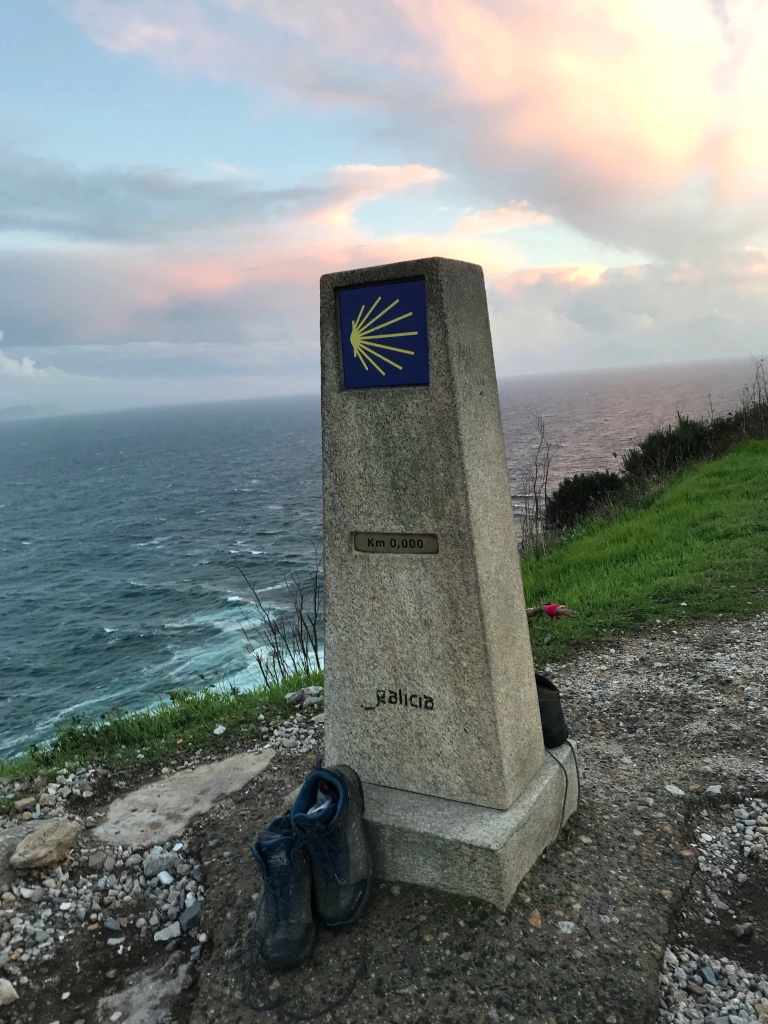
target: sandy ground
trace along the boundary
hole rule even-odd
[[[258,898],[259,877],[248,850],[258,829],[281,811],[283,799],[312,767],[315,755],[281,751],[257,779],[195,820],[180,837],[205,867],[206,900],[202,926],[209,937],[200,960],[190,964],[188,938],[170,951],[147,935],[118,950],[107,947],[103,933],[77,928],[48,963],[34,966],[18,1001],[0,1009],[1,1024],[92,1024],[109,1020],[126,1024],[241,1024],[312,1020],[343,1022],[517,1022],[521,1024],[650,1024],[659,1014],[659,971],[669,945],[725,955],[757,972],[768,969],[767,862],[746,858],[741,883],[726,912],[712,913],[706,875],[698,869],[701,830],[723,827],[736,804],[768,793],[768,616],[738,622],[666,623],[617,639],[611,648],[591,647],[564,664],[544,667],[561,687],[566,715],[581,758],[583,799],[577,815],[526,878],[506,912],[410,886],[377,885],[364,921],[341,935],[320,931],[313,958],[299,970],[272,976],[255,966],[248,933]],[[750,935],[734,936],[733,921],[750,921]],[[110,791],[107,783],[96,799],[105,811]]]

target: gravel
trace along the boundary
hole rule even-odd
[[[190,907],[197,908],[187,914],[188,930],[195,939],[206,896],[202,864],[182,848],[174,851],[172,842],[148,851],[129,847],[82,848],[65,867],[27,872],[22,882],[11,884],[8,894],[14,899],[0,906],[0,969],[19,985],[28,985],[26,972],[34,963],[52,960],[61,945],[79,928],[103,934],[107,945],[118,948],[131,936],[142,938],[160,932],[176,938],[182,934],[178,918]],[[162,864],[172,865],[177,875],[162,871],[148,877],[143,866],[156,867]],[[109,875],[102,874],[109,867],[113,870]]]
[[[763,1024],[768,1017],[768,977],[764,974],[752,973],[742,968],[731,959],[706,956],[684,947],[665,951],[664,968],[660,978],[660,997],[659,1022],[703,1021],[710,1024]]]

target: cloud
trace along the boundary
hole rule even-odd
[[[768,252],[756,250],[725,264],[675,264],[620,268],[588,267],[555,267],[515,273],[498,281],[490,296],[498,373],[517,373],[522,368],[577,370],[580,366],[611,366],[678,361],[694,361],[761,354],[766,350],[764,326],[768,317],[768,292],[764,286],[768,260]]]
[[[699,0],[662,4],[639,0],[553,0],[548,5],[527,0],[345,0],[293,0],[109,0],[62,0],[65,9],[98,43],[115,51],[143,54],[172,74],[192,74],[267,86],[313,103],[366,107],[385,120],[386,132],[413,153],[454,173],[498,207],[524,196],[536,208],[595,238],[664,259],[686,259],[700,252],[740,245],[768,227],[768,118],[763,98],[768,90],[768,6],[756,0],[726,0],[714,6]]]
[[[217,177],[193,179],[173,170],[157,168],[106,168],[84,171],[70,164],[48,160],[6,148],[0,155],[0,231],[38,232],[72,240],[139,243],[156,242],[186,233],[205,231],[210,235],[233,226],[250,227],[305,212],[335,210],[338,217],[349,213],[364,202],[374,201],[383,194],[440,181],[443,176],[439,169],[417,165],[392,166],[354,165],[336,168],[309,184],[299,184],[283,189],[265,189],[253,176],[223,168]]]
[[[552,223],[552,217],[548,215],[539,213],[532,209],[526,200],[511,202],[500,208],[479,211],[462,217],[455,226],[457,231],[472,233],[501,233],[520,227]]]

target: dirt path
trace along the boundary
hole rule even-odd
[[[142,1024],[243,1024],[297,1020],[348,1022],[517,1022],[521,1024],[651,1024],[659,1013],[659,972],[669,944],[707,953],[717,949],[756,972],[766,971],[768,911],[764,895],[767,864],[758,850],[745,858],[745,879],[725,911],[713,912],[711,877],[698,870],[704,835],[729,827],[735,805],[768,794],[768,616],[748,621],[659,626],[616,642],[612,649],[596,648],[550,671],[562,689],[566,713],[582,759],[583,801],[577,817],[529,874],[506,912],[412,887],[377,884],[364,922],[344,934],[320,933],[313,959],[299,971],[270,976],[253,966],[248,933],[257,898],[258,877],[248,850],[258,828],[281,811],[283,798],[313,765],[313,755],[282,751],[256,781],[193,823],[183,837],[189,856],[204,865],[206,894],[202,924],[208,937],[200,959],[190,963],[190,938],[170,953],[148,933],[118,954],[99,933],[76,929],[50,962],[34,967],[18,1001],[0,1009],[1,1024],[89,1024],[109,1020]],[[99,997],[153,986],[166,991],[165,1000],[132,1013],[127,1001],[98,1005]],[[750,933],[737,938],[732,931],[735,919],[753,924]]]

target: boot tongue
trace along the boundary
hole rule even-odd
[[[320,780],[314,804],[304,813],[297,815],[304,828],[322,828],[326,826],[334,819],[338,810],[339,794],[334,786],[325,780]]]

